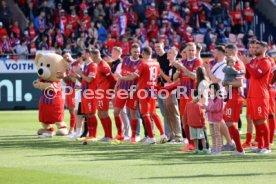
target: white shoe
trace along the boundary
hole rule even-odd
[[[188,139],[186,138],[184,138],[182,143],[184,144],[188,144]]]
[[[143,143],[148,144],[155,144],[156,142],[155,138],[149,138]]]
[[[144,138],[139,141],[139,142],[143,143],[147,141],[148,138],[149,140],[149,137],[144,137]]]
[[[71,133],[73,134],[70,134],[66,136],[68,139],[72,139],[72,137],[73,137],[75,133]]]
[[[239,153],[236,149],[232,154],[233,155],[242,155],[240,156],[245,155],[245,152],[244,151],[240,152]]]
[[[53,134],[47,133],[43,133],[37,137],[42,138],[52,138],[53,136]]]
[[[241,135],[242,134],[242,130],[239,130],[239,134]]]
[[[166,135],[164,134],[160,136],[160,140],[158,141],[160,144],[164,144],[164,143],[168,142],[168,139]]]
[[[77,140],[79,137],[80,139],[81,133],[76,133],[78,132],[74,133],[71,137],[67,137],[72,140]]]
[[[130,137],[128,136],[124,136],[124,141],[127,141],[125,142],[130,141]]]
[[[135,139],[136,142],[139,142],[141,140],[140,136],[136,136]]]
[[[265,149],[266,148],[262,149],[259,153],[260,154],[271,154],[272,153],[271,150]]]
[[[110,142],[112,139],[108,137],[104,137],[98,141],[102,142]]]

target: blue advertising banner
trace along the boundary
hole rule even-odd
[[[34,88],[32,84],[33,81],[37,79],[37,74],[35,73],[0,73],[0,110],[4,110],[25,109],[37,109],[38,107],[38,103],[41,92],[40,90]]]

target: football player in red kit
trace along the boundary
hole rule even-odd
[[[152,49],[149,47],[144,47],[142,54],[143,57],[142,62],[134,73],[131,75],[120,77],[119,80],[130,80],[138,79],[137,84],[137,95],[139,100],[140,108],[140,112],[145,124],[145,127],[148,133],[149,139],[146,140],[145,144],[153,144],[156,142],[154,136],[151,119],[152,118],[161,135],[160,143],[164,143],[168,140],[165,134],[164,135],[164,131],[160,117],[156,113],[156,93],[157,79],[161,74],[160,67],[159,63],[155,60],[151,58],[152,53]],[[133,143],[136,141],[132,137],[131,142]]]
[[[246,70],[250,77],[249,81],[250,87],[249,89],[247,103],[248,103],[247,107],[248,113],[254,124],[256,129],[256,138],[258,142],[258,148],[252,151],[261,154],[267,154],[271,153],[270,147],[269,134],[269,129],[265,121],[268,119],[269,111],[269,84],[272,67],[271,66],[271,62],[266,56],[267,47],[267,43],[259,41],[256,42],[255,51],[256,59],[251,63],[251,58],[244,56],[240,57],[246,66]]]
[[[95,141],[97,141],[97,121],[96,116],[97,104],[97,100],[95,96],[95,92],[97,88],[97,82],[96,78],[97,70],[97,66],[92,60],[91,55],[91,51],[90,49],[86,49],[84,53],[84,60],[85,58],[83,71],[82,71],[78,68],[74,69],[75,73],[79,75],[81,79],[82,90],[81,105],[81,113],[85,115],[87,118],[89,136],[84,139],[84,142]]]
[[[117,134],[115,138],[116,139],[121,141],[124,140],[123,129],[122,124],[122,120],[120,116],[120,112],[121,112],[125,105],[130,109],[131,117],[131,119],[132,139],[136,139],[136,131],[138,123],[138,118],[136,117],[136,113],[138,105],[138,101],[136,92],[134,92],[137,84],[137,80],[135,79],[136,80],[128,81],[122,80],[118,81],[117,86],[115,97],[114,108],[114,116],[117,129]],[[131,56],[127,57],[125,57],[122,63],[121,76],[126,76],[131,74],[136,71],[136,70],[142,62],[140,58],[139,59],[140,51],[140,46],[137,44],[133,44],[131,47]]]
[[[243,149],[241,144],[241,140],[238,128],[235,125],[235,123],[238,123],[242,109],[243,103],[243,96],[241,88],[243,83],[243,76],[238,76],[235,80],[231,82],[226,82],[228,83],[224,84],[233,89],[229,91],[229,97],[224,108],[224,121],[225,121],[228,128],[229,133],[236,145],[236,149],[233,153],[233,154],[238,155],[244,155],[245,153]],[[238,60],[238,50],[236,46],[231,44],[230,44],[226,46],[225,53],[227,57],[231,58],[236,61],[233,67],[238,71],[245,71],[245,67],[243,63],[239,58]]]
[[[275,73],[276,67],[274,59],[270,57],[267,58],[270,60],[272,69],[270,74],[269,85],[269,96],[270,94],[269,103],[269,116],[268,123],[269,127],[270,143],[272,145],[274,140],[274,136],[275,122],[275,87],[274,89],[275,85],[273,80]]]
[[[186,104],[192,100],[191,96],[192,90],[196,89],[196,76],[195,72],[198,67],[202,65],[202,61],[198,58],[196,58],[196,47],[195,43],[191,42],[189,44],[188,42],[186,49],[187,59],[184,60],[180,62],[175,62],[174,66],[179,70],[178,76],[180,79],[180,87],[181,85],[180,92],[180,114],[183,119],[183,117],[184,113]],[[182,150],[186,151],[195,149],[194,144],[194,143],[190,138],[190,130],[188,124],[186,124],[184,128],[186,136],[188,140],[189,144]]]
[[[97,64],[97,95],[96,93],[97,101],[98,117],[99,117],[103,127],[105,135],[104,136],[101,140],[102,142],[106,142],[111,141],[112,137],[112,123],[109,114],[108,115],[109,104],[112,97],[111,96],[112,93],[107,90],[114,89],[116,82],[116,80],[108,64],[101,58],[100,51],[96,49],[92,51],[92,58],[93,62]]]
[[[73,78],[74,74],[73,68],[76,67],[80,67],[80,64],[78,60],[74,61],[74,60],[69,52],[63,52],[62,55],[63,57],[70,65],[67,70],[66,72],[66,76],[62,78],[66,84],[66,89],[65,93],[66,97],[65,98],[65,102],[70,114],[70,127],[69,134],[71,134],[73,133],[75,128],[76,128],[76,114],[74,110],[75,106],[75,87],[76,79],[74,76]]]
[[[248,111],[246,111],[247,127],[246,139],[244,143],[242,145],[243,148],[248,148],[252,146],[255,146],[257,142],[256,143],[256,139],[255,142],[252,142],[253,127],[253,123],[248,114]],[[252,57],[251,62],[254,62],[255,56],[255,48],[256,40],[252,40],[249,45],[249,52],[251,56]],[[249,86],[250,88],[249,84],[249,81],[248,81],[250,77],[251,76],[247,73],[246,72],[245,76],[247,80],[247,85],[246,87],[248,92]]]

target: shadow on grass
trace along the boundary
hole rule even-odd
[[[15,136],[0,136],[0,149],[17,150],[25,149],[29,150],[43,150],[44,154],[35,155],[30,151],[30,157],[52,157],[56,156],[78,158],[78,160],[91,161],[109,161],[132,160],[137,160],[141,159],[146,160],[158,160],[157,164],[148,164],[151,165],[169,165],[192,164],[215,163],[221,163],[254,162],[272,162],[276,160],[276,154],[268,155],[261,155],[249,154],[245,156],[231,156],[229,152],[218,156],[204,155],[195,155],[188,153],[184,153],[179,150],[183,145],[176,145],[168,144],[158,145],[126,144],[112,145],[108,143],[91,143],[87,145],[82,145],[82,142],[70,141],[63,137],[55,137],[51,139],[40,139],[32,135],[17,135]],[[145,164],[137,165],[140,166],[145,166]]]
[[[197,178],[195,179],[204,178],[214,178],[235,177],[240,177],[257,176],[267,176],[276,175],[276,172],[271,172],[269,173],[255,173],[237,174],[205,174],[200,175],[184,176],[171,176],[155,177],[139,178],[136,179],[143,179],[147,180],[150,179],[154,180],[167,179],[190,179]]]

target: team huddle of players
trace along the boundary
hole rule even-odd
[[[154,136],[152,120],[160,133],[160,144],[169,141],[165,134],[162,122],[159,116],[156,112],[156,98],[164,88],[170,93],[177,87],[185,87],[185,95],[180,95],[179,106],[179,110],[183,122],[193,118],[197,121],[199,116],[205,118],[205,114],[208,108],[208,96],[203,105],[200,100],[194,100],[200,98],[205,98],[197,88],[197,72],[204,69],[207,77],[210,78],[210,86],[216,87],[216,83],[222,83],[214,74],[218,68],[216,70],[216,61],[208,63],[203,62],[195,53],[197,48],[195,43],[189,43],[180,51],[194,57],[177,60],[177,48],[172,48],[169,50],[168,57],[175,55],[174,60],[171,64],[176,68],[176,82],[171,82],[171,86],[161,87],[158,83],[158,79],[169,81],[169,77],[160,69],[160,65],[158,61],[152,58],[152,49],[148,47],[143,48],[140,54],[140,45],[134,44],[131,47],[131,55],[127,57],[123,58],[122,62],[117,62],[120,58],[122,51],[120,47],[114,47],[112,51],[112,62],[111,67],[101,57],[100,51],[96,49],[88,49],[78,54],[76,60],[73,60],[70,53],[63,53],[64,59],[70,63],[70,68],[63,79],[68,87],[73,89],[71,93],[66,93],[66,104],[70,113],[70,131],[68,137],[71,139],[83,139],[84,143],[91,141],[97,141],[97,133],[98,125],[96,116],[96,112],[101,122],[104,132],[104,136],[100,141],[107,142],[113,140],[124,141],[123,112],[127,106],[130,112],[130,124],[132,133],[129,141],[134,144],[139,141],[136,135],[138,120],[138,113],[140,113],[147,136],[144,140],[146,144],[152,144],[156,143]],[[244,73],[238,71],[246,71],[245,76],[249,82],[247,98],[247,111],[248,127],[255,125],[257,149],[253,152],[265,154],[271,153],[270,144],[272,144],[275,126],[275,121],[274,116],[275,110],[274,77],[273,72],[274,64],[274,60],[266,56],[267,46],[265,42],[255,40],[250,43],[250,51],[251,57],[243,55],[236,55],[228,57],[227,61],[232,61],[232,65],[227,66],[229,71],[229,81],[223,81],[223,86],[231,86],[231,98],[228,98],[221,109],[223,114],[223,118],[220,123],[225,123],[224,129],[221,125],[221,135],[225,136],[225,127],[230,137],[230,143],[235,145],[235,154],[244,155],[243,147],[251,146],[252,130],[248,130],[246,137],[246,141],[242,146],[239,132],[235,124],[239,120],[242,109],[244,96],[241,91],[244,79]],[[198,150],[198,144],[197,140],[201,140],[203,145],[204,138],[201,137],[201,129],[205,127],[194,127],[188,123],[182,122],[185,133],[188,140],[188,144],[184,150]],[[117,130],[117,135],[113,137],[112,132],[112,122],[108,112],[111,102],[113,103],[114,111],[114,118]],[[192,107],[191,102],[200,107],[198,116],[188,117],[195,113],[197,108]],[[216,51],[225,54],[224,45],[217,45]],[[84,128],[84,121],[87,122],[87,128],[88,132],[83,132]],[[216,97],[209,97],[212,102],[216,103]],[[230,77],[231,74],[235,76],[231,82]],[[80,91],[80,96],[76,96],[78,91]],[[209,91],[209,84],[205,89]],[[265,123],[269,119],[269,126]],[[192,94],[195,89],[196,94]]]

